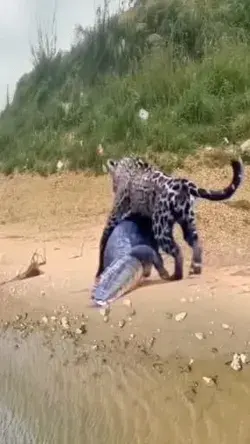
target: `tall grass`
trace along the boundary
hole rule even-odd
[[[2,114],[0,120],[0,168],[6,172],[32,170],[45,174],[55,171],[58,159],[65,160],[70,169],[91,168],[101,172],[101,160],[97,153],[97,147],[101,142],[106,156],[119,156],[132,151],[152,157],[170,152],[175,154],[177,160],[203,144],[220,144],[225,136],[232,142],[250,135],[250,4],[247,0],[205,0],[170,0],[154,3],[150,6],[137,6],[126,13],[110,16],[107,6],[102,11],[98,9],[94,28],[86,29],[77,26],[75,40],[70,51],[64,55],[56,49],[56,35],[52,33],[52,39],[38,31],[38,45],[32,49],[34,65],[32,72],[23,76],[18,83],[13,101]],[[141,120],[138,113],[142,107],[150,113],[147,121]]]

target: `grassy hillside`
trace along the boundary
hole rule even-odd
[[[98,11],[94,28],[85,30],[78,26],[75,41],[70,52],[64,53],[56,50],[56,35],[47,36],[40,32],[33,53],[34,68],[31,73],[25,75],[19,80],[12,103],[7,105],[0,119],[0,169],[5,172],[31,170],[46,174],[55,171],[58,160],[65,161],[70,169],[90,168],[100,172],[101,160],[97,153],[98,144],[103,144],[105,156],[118,156],[131,151],[148,155],[153,158],[165,152],[175,153],[180,158],[202,144],[221,144],[225,136],[232,142],[250,135],[250,0],[169,0],[146,7],[142,4],[124,15],[110,17],[107,10]],[[139,117],[140,108],[149,112],[148,121]]]

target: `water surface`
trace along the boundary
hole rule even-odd
[[[171,356],[166,362],[138,347],[123,347],[118,345],[99,350],[95,347],[76,346],[74,342],[69,340],[47,339],[41,334],[34,334],[23,340],[19,333],[8,330],[2,333],[0,343],[0,444],[80,444],[148,444],[163,444],[250,443],[250,418],[249,407],[250,373],[248,365],[239,373],[233,371],[225,363],[225,358],[216,355],[205,361],[195,361],[190,372],[187,367],[188,358]],[[213,387],[207,387],[201,376],[213,376],[217,382]]]

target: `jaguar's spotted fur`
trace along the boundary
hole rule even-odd
[[[235,192],[242,182],[244,169],[241,160],[232,160],[233,178],[230,184],[226,188],[216,191],[199,188],[192,182],[186,179],[168,176],[137,157],[125,157],[118,161],[112,160],[107,161],[108,170],[112,177],[115,196],[112,210],[108,218],[100,243],[99,267],[96,275],[97,279],[103,270],[103,254],[107,240],[117,223],[132,214],[136,213],[152,218],[154,236],[162,250],[171,255],[175,261],[175,271],[172,279],[183,279],[183,258],[181,250],[173,237],[173,227],[176,222],[180,224],[184,238],[193,251],[190,273],[195,274],[200,274],[202,269],[202,250],[197,233],[194,210],[194,202],[197,197],[214,201],[220,201],[230,198]]]

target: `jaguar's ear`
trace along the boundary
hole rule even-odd
[[[138,163],[141,168],[147,169],[149,166],[148,162],[147,162],[140,158],[138,158]]]
[[[107,169],[109,174],[110,172],[111,176],[114,172],[118,164],[118,161],[117,161],[113,159],[108,159],[106,163]]]

